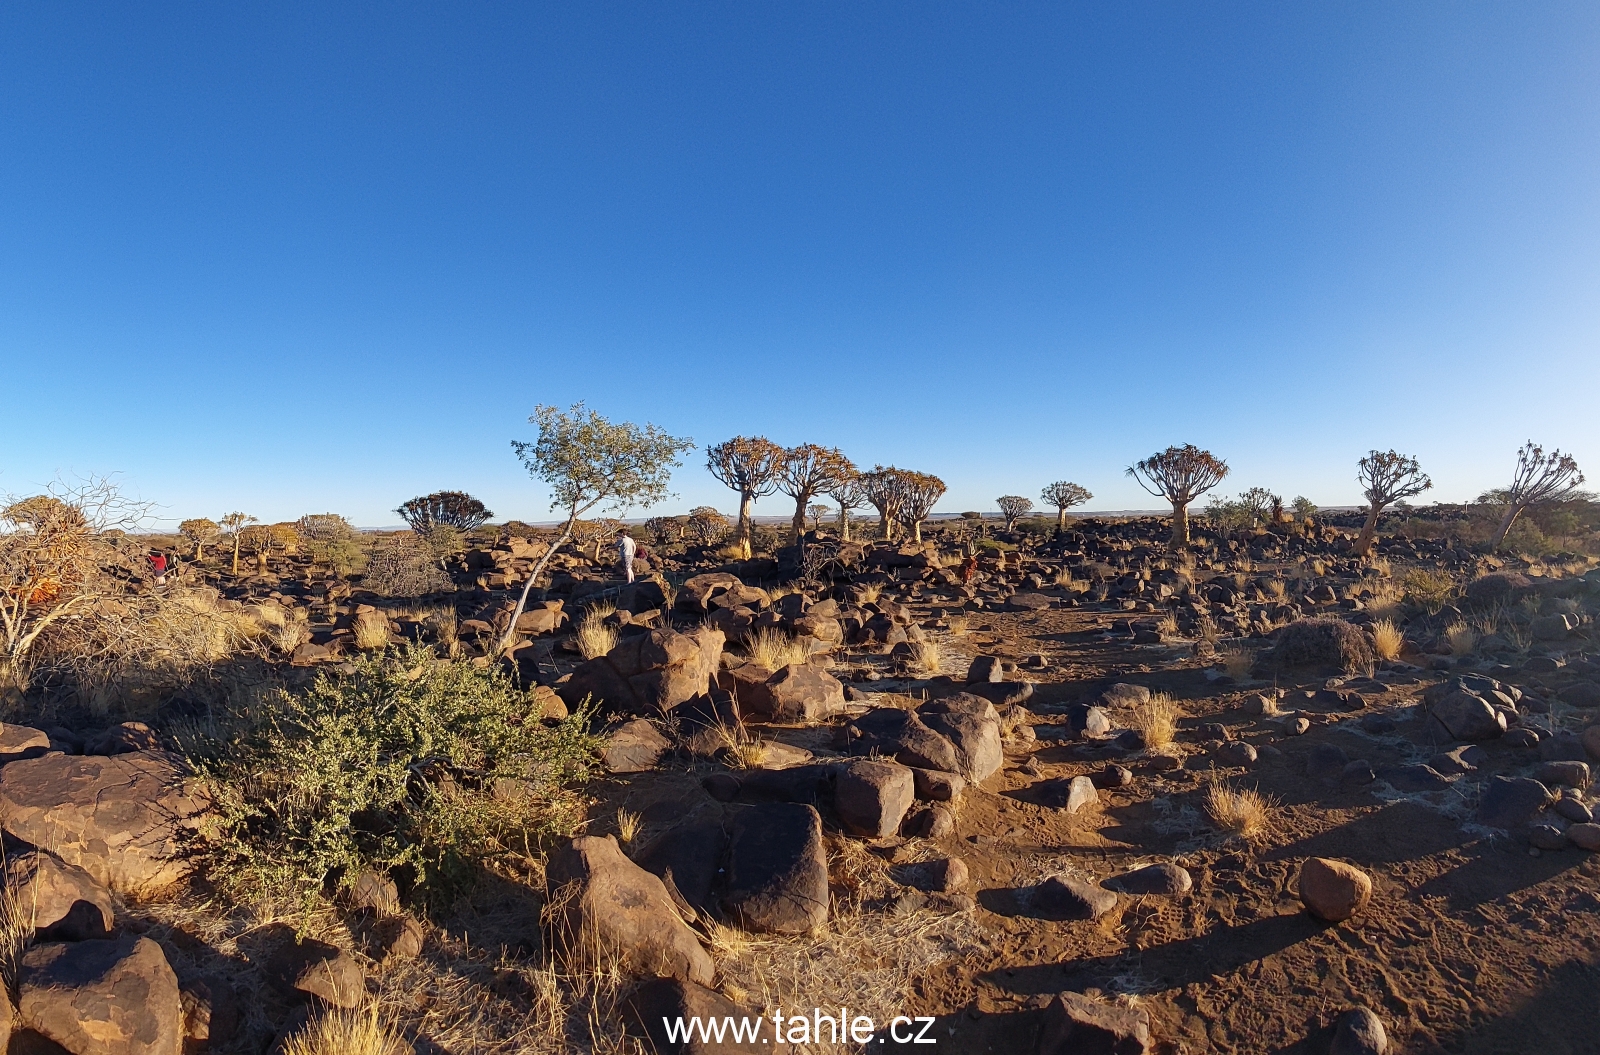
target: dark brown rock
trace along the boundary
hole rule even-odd
[[[1076,993],[1066,992],[1057,995],[1046,1008],[1037,1046],[1038,1055],[1149,1055],[1151,1050],[1149,1015],[1141,1009],[1122,1007]]]
[[[19,910],[32,920],[37,939],[43,941],[76,941],[109,937],[114,927],[114,909],[110,891],[85,870],[69,864],[43,850],[13,855],[5,864],[6,881]]]
[[[149,939],[130,937],[39,945],[25,952],[19,968],[19,1023],[78,1055],[179,1055],[182,1049],[180,990],[177,979],[159,945]]]
[[[829,910],[828,871],[820,817],[813,807],[796,803],[769,803],[740,810],[733,818],[723,908],[744,928],[763,933],[804,934],[826,923]]]
[[[856,835],[872,838],[880,838],[895,834],[915,798],[914,779],[911,769],[894,762],[860,760],[844,764],[836,774],[834,799],[835,811],[846,828]]]

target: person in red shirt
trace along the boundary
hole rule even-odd
[[[154,574],[154,581],[156,586],[164,586],[166,582],[166,576],[168,569],[168,559],[165,555],[154,551],[148,558]]]

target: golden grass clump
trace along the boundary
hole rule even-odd
[[[587,609],[577,627],[577,641],[580,653],[585,660],[591,660],[607,654],[616,646],[618,638],[617,630],[604,621],[617,610],[610,604],[597,604]]]
[[[860,603],[874,603],[878,601],[881,595],[883,587],[881,583],[871,583],[863,585],[860,589]]]
[[[769,670],[775,671],[792,664],[803,664],[807,659],[805,647],[782,631],[774,628],[763,628],[750,635],[745,644],[746,653],[754,663]]]
[[[1404,634],[1391,619],[1379,619],[1371,625],[1375,653],[1383,660],[1394,661],[1401,655],[1404,644]]]
[[[1172,699],[1166,693],[1156,693],[1145,703],[1135,706],[1130,725],[1142,734],[1147,749],[1156,750],[1171,744],[1175,739],[1180,712]]]
[[[1222,784],[1212,784],[1208,791],[1205,802],[1206,814],[1216,826],[1246,839],[1253,838],[1266,832],[1270,828],[1271,814],[1275,804],[1257,791],[1232,789]]]
[[[331,1009],[316,1018],[304,1029],[288,1038],[281,1047],[282,1055],[412,1055],[413,1049],[389,1026],[381,1021],[375,1003],[365,1011]]]
[[[632,843],[639,833],[641,826],[641,818],[639,814],[619,807],[616,814],[616,824],[618,839],[625,844]]]
[[[910,667],[924,677],[932,677],[942,673],[942,651],[937,642],[930,640],[911,642],[912,654],[910,660]]]
[[[1271,599],[1281,602],[1286,598],[1287,592],[1287,583],[1282,577],[1275,577],[1267,583],[1267,594]]]
[[[1462,622],[1455,622],[1445,629],[1445,637],[1452,655],[1456,657],[1463,657],[1471,654],[1479,640],[1477,632],[1470,626]]]
[[[1247,680],[1256,662],[1256,654],[1251,650],[1235,647],[1224,651],[1221,656],[1224,669],[1228,676],[1238,681]]]
[[[354,645],[362,651],[373,651],[385,648],[391,643],[391,636],[387,620],[383,618],[359,618],[353,623]]]

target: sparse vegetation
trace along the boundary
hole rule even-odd
[[[1214,825],[1248,841],[1266,833],[1270,828],[1274,805],[1269,798],[1252,789],[1233,789],[1221,783],[1213,783],[1208,789],[1205,801],[1205,810]]]
[[[1154,693],[1148,701],[1135,707],[1129,725],[1142,735],[1146,749],[1156,751],[1172,744],[1176,737],[1180,713],[1174,701],[1165,693]]]
[[[281,1047],[282,1055],[411,1055],[413,1050],[396,1031],[381,1019],[376,1003],[363,1010],[327,1009],[313,1017],[307,1026],[289,1036]]]
[[[783,631],[770,628],[762,628],[749,635],[745,644],[746,653],[752,662],[763,668],[775,671],[789,665],[807,662],[807,654],[804,646]]]
[[[1433,614],[1459,595],[1459,583],[1447,573],[1433,569],[1417,568],[1406,573],[1402,579],[1405,599]]]
[[[616,646],[619,637],[616,628],[606,621],[617,611],[614,605],[608,602],[593,605],[586,610],[577,627],[577,641],[580,654],[588,661],[609,654]]]
[[[1455,622],[1445,629],[1445,639],[1452,655],[1458,657],[1464,657],[1470,655],[1476,647],[1479,639],[1476,631],[1470,626],[1463,622]]]
[[[1404,634],[1391,619],[1379,619],[1373,623],[1371,629],[1374,645],[1374,650],[1379,658],[1386,661],[1396,661],[1401,654],[1404,646]]]

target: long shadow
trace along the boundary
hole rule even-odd
[[[1305,912],[1264,918],[1234,927],[1219,927],[1206,934],[1147,949],[1063,963],[1018,967],[988,973],[982,977],[998,988],[1028,995],[1103,986],[1108,978],[1132,972],[1164,989],[1176,988],[1237,970],[1245,965],[1277,953],[1328,928]]]
[[[1473,838],[1462,831],[1458,822],[1422,804],[1400,799],[1378,810],[1360,816],[1349,822],[1272,850],[1263,859],[1274,860],[1320,857],[1343,858],[1357,863],[1372,864],[1413,860],[1468,844]]]
[[[1470,1055],[1524,1055],[1533,1051],[1541,1055],[1593,1055],[1600,1050],[1600,1003],[1594,996],[1600,989],[1600,967],[1574,958],[1543,976],[1542,985],[1511,1012],[1486,1021],[1466,1024],[1449,1033],[1441,1033],[1437,1044],[1427,1049]]]
[[[1487,840],[1474,847],[1469,861],[1425,882],[1413,891],[1416,897],[1444,897],[1453,911],[1501,899],[1526,888],[1535,886],[1582,863],[1586,855],[1577,851],[1546,853],[1537,858],[1530,857],[1519,847],[1498,847]],[[1600,1041],[1593,1050],[1600,1052]]]

